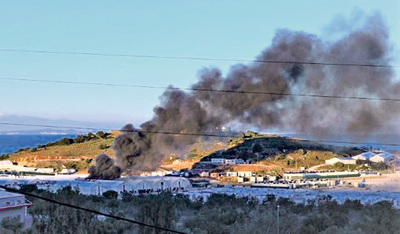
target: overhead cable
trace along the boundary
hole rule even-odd
[[[335,66],[358,67],[388,68],[396,68],[400,66],[389,65],[385,64],[375,64],[353,63],[341,63],[329,62],[307,61],[293,61],[261,59],[243,59],[221,58],[194,57],[192,56],[165,56],[157,55],[135,54],[129,54],[107,53],[81,52],[55,51],[45,50],[39,50],[17,49],[10,49],[0,48],[0,52],[8,52],[31,53],[49,54],[68,55],[93,56],[116,57],[146,58],[147,59],[162,59],[185,60],[210,61],[229,62],[245,62],[252,63],[287,64],[309,65],[330,66]]]
[[[0,125],[16,126],[39,127],[65,129],[91,130],[93,131],[102,129],[106,131],[132,132],[140,132],[148,134],[176,135],[177,136],[207,137],[230,138],[235,138],[239,136],[238,134],[229,134],[207,133],[189,133],[183,132],[161,131],[154,131],[138,129],[133,130],[113,129],[100,128],[86,127],[66,126],[35,124],[15,123],[7,122],[0,122]],[[323,140],[294,139],[287,138],[290,140],[305,142],[328,143],[333,144],[341,144],[364,145],[372,145],[393,146],[400,146],[400,144],[394,143],[365,142],[347,141]]]
[[[116,87],[141,88],[153,89],[174,90],[182,90],[189,91],[208,92],[223,93],[242,94],[264,95],[279,96],[287,96],[300,97],[315,98],[338,99],[348,99],[370,101],[382,101],[399,102],[400,98],[377,98],[373,97],[353,96],[329,95],[316,94],[296,93],[291,93],[269,92],[260,91],[238,90],[216,89],[194,88],[181,88],[170,86],[155,86],[147,85],[125,84],[96,82],[67,81],[65,80],[54,80],[38,79],[24,78],[4,77],[0,77],[0,80],[27,82],[52,83],[60,84],[81,85],[105,86]]]

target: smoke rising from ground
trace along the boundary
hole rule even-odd
[[[90,175],[87,179],[115,179],[120,177],[122,172],[121,168],[115,165],[114,159],[110,158],[107,154],[101,154],[96,157],[95,164],[96,162],[95,166],[91,166],[88,171]]]
[[[225,77],[218,68],[204,68],[199,73],[199,81],[191,87],[196,91],[188,92],[168,88],[161,97],[161,104],[154,108],[154,118],[140,126],[143,132],[138,132],[130,125],[126,126],[125,132],[116,139],[113,146],[116,156],[116,166],[129,173],[133,170],[153,169],[157,167],[167,151],[192,143],[196,139],[192,137],[145,133],[161,131],[184,133],[203,133],[212,131],[218,126],[230,124],[252,126],[262,130],[275,129],[297,133],[308,133],[315,136],[354,133],[364,136],[374,133],[385,133],[389,130],[398,132],[393,127],[400,111],[399,104],[394,102],[362,101],[347,99],[334,99],[271,95],[225,93],[198,91],[200,89],[217,89],[240,91],[253,91],[279,93],[292,93],[389,98],[397,97],[400,90],[400,82],[395,79],[393,70],[388,68],[345,66],[330,66],[277,63],[254,63],[248,65],[242,64],[234,65]],[[342,34],[343,36],[335,41],[326,41],[311,34],[280,29],[276,34],[271,45],[258,56],[257,60],[314,62],[372,64],[390,64],[390,49],[388,38],[388,30],[378,14],[365,19],[364,24],[359,28]]]

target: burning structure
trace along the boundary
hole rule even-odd
[[[131,125],[124,126],[121,135],[117,137],[112,147],[116,156],[115,161],[104,155],[99,155],[95,166],[89,169],[91,178],[113,179],[120,176],[123,171],[129,173],[136,170],[154,169],[158,167],[164,153],[196,141],[196,136],[159,134],[167,132],[180,133],[206,133],[221,126],[226,126],[230,124],[250,126],[261,129],[278,129],[291,132],[306,132],[314,135],[358,133],[360,138],[373,131],[383,133],[392,130],[400,110],[394,102],[360,101],[355,103],[354,99],[341,97],[346,96],[360,97],[366,96],[378,99],[388,99],[400,93],[400,82],[395,79],[393,69],[375,64],[388,65],[391,60],[388,30],[379,14],[365,18],[360,27],[342,31],[336,40],[326,41],[311,34],[286,30],[278,30],[271,45],[258,56],[255,63],[234,65],[225,77],[218,68],[204,68],[199,73],[199,81],[192,86],[192,91],[187,92],[171,87],[166,90],[161,97],[161,102],[154,110],[154,116],[150,121],[143,123],[138,130]],[[310,94],[318,97],[304,97]],[[316,61],[328,64],[316,64]],[[332,95],[337,98],[325,98]],[[353,66],[361,63],[364,66]]]

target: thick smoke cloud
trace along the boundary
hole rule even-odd
[[[116,156],[116,165],[124,171],[130,173],[135,170],[152,169],[157,167],[166,152],[189,144],[196,140],[194,137],[153,134],[148,132],[207,133],[222,125],[236,124],[255,127],[261,130],[276,129],[283,131],[298,133],[307,133],[316,136],[331,134],[356,134],[367,137],[371,133],[385,133],[389,130],[396,131],[393,127],[400,110],[394,102],[360,101],[345,99],[312,98],[295,96],[208,92],[203,90],[218,90],[249,91],[292,94],[315,94],[341,96],[360,96],[380,98],[395,98],[400,90],[400,82],[396,80],[392,69],[376,67],[338,66],[285,63],[254,63],[249,65],[241,64],[233,66],[228,74],[224,77],[221,71],[215,68],[206,68],[200,71],[198,82],[192,86],[195,91],[187,92],[171,88],[166,90],[162,96],[160,105],[154,108],[154,118],[143,124],[140,133],[130,125],[126,126],[125,132],[116,139],[113,146]],[[390,64],[390,47],[388,39],[388,30],[378,14],[366,19],[361,27],[341,34],[344,35],[335,41],[325,41],[312,34],[282,30],[277,32],[270,46],[258,56],[256,60],[316,62],[363,64]]]
[[[115,165],[114,159],[110,158],[107,154],[101,154],[97,156],[95,161],[96,165],[95,166],[91,166],[88,171],[90,175],[87,179],[115,179],[120,177],[122,172],[121,168]]]

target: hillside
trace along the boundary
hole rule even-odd
[[[105,153],[113,156],[113,152],[111,148],[115,135],[106,133],[99,132],[96,134],[81,135],[73,139],[67,138],[62,139],[56,142],[38,146],[39,147],[22,149],[17,152],[3,157],[3,160],[7,158],[13,162],[16,162],[21,165],[39,167],[48,167],[61,168],[63,164],[68,168],[73,168],[79,171],[81,170],[85,170],[91,165],[94,158],[101,153]]]
[[[241,137],[231,139],[226,149],[216,151],[201,159],[201,161],[211,161],[211,158],[239,158],[252,163],[256,163],[264,168],[247,169],[251,171],[258,171],[263,170],[266,172],[273,172],[279,174],[286,170],[297,170],[301,167],[307,168],[318,165],[324,164],[326,159],[342,156],[350,156],[358,154],[362,152],[360,149],[352,147],[345,147],[321,144],[314,142],[300,139],[284,137],[276,135],[260,134],[249,131]],[[238,171],[234,166],[226,166],[220,169]],[[195,164],[194,168],[199,168]]]
[[[284,137],[276,135],[260,134],[249,131],[243,134],[243,136],[231,139],[226,150],[221,150],[214,152],[206,157],[203,158],[202,161],[208,161],[212,158],[241,158],[244,160],[249,160],[253,162],[261,161],[276,156],[286,157],[292,155],[296,152],[300,152],[300,154],[307,154],[308,151],[331,152],[335,155],[339,154],[344,155],[353,155],[362,152],[356,148],[335,146],[331,145],[320,144],[315,142],[293,138]]]
[[[245,133],[240,137],[234,138],[227,142],[216,141],[199,139],[195,144],[185,147],[175,152],[170,152],[165,158],[162,164],[163,168],[174,170],[196,168],[196,164],[200,161],[209,161],[213,158],[241,158],[261,165],[257,170],[263,170],[280,172],[289,169],[296,169],[302,167],[309,167],[321,164],[327,159],[341,155],[354,155],[361,152],[358,148],[343,147],[319,144],[311,141],[305,141],[300,139],[290,138],[274,135],[260,134],[250,131]],[[105,153],[113,157],[114,156],[111,146],[118,133],[105,133],[99,132],[95,134],[80,135],[74,139],[65,138],[56,142],[34,148],[27,148],[2,158],[4,159],[8,158],[12,161],[21,165],[39,167],[48,167],[61,168],[63,164],[68,168],[73,168],[79,171],[86,171],[88,167],[94,163],[93,160],[98,154]],[[234,168],[230,170],[238,170]]]

